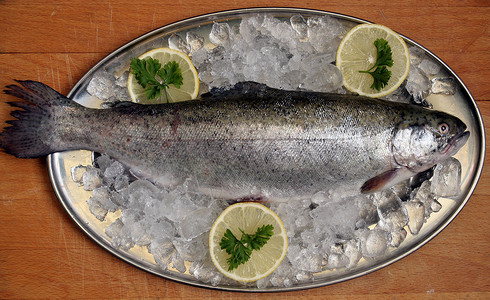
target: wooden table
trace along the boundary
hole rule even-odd
[[[335,285],[308,290],[278,294],[253,294],[224,292],[194,287],[163,279],[140,270],[116,258],[101,248],[79,230],[62,208],[52,191],[44,159],[22,160],[0,153],[1,178],[0,185],[0,298],[161,298],[166,299],[189,298],[234,298],[343,299],[350,298],[377,299],[436,298],[440,299],[471,298],[490,299],[490,221],[488,214],[490,195],[490,170],[486,168],[470,201],[452,223],[435,238],[413,254],[385,268],[365,276]],[[144,1],[126,0],[114,1],[76,0],[64,1],[42,0],[20,1],[0,1],[0,86],[11,84],[13,79],[31,79],[41,81],[66,94],[88,69],[114,49],[148,31],[175,21],[202,14],[229,9],[264,6],[264,1],[189,0],[185,1]],[[463,80],[476,100],[486,124],[490,124],[490,25],[490,3],[485,0],[447,1],[416,1],[392,0],[380,6],[380,1],[311,0],[305,3],[273,0],[265,6],[295,6],[343,13],[386,25],[420,43],[445,61]],[[10,106],[0,104],[0,123],[10,118]],[[13,100],[10,96],[2,95],[2,102]],[[487,138],[490,129],[486,126]]]

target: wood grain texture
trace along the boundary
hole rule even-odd
[[[475,192],[466,206],[450,225],[425,246],[398,262],[366,276],[331,286],[295,292],[263,294],[231,293],[193,287],[160,278],[138,269],[114,257],[90,240],[69,218],[54,195],[47,174],[45,160],[21,160],[0,152],[0,169],[2,173],[0,184],[0,299],[54,298],[69,299],[134,298],[191,299],[202,298],[225,299],[422,299],[490,299],[490,225],[487,209],[490,196],[490,171],[485,168]],[[13,79],[32,79],[42,81],[65,94],[97,62],[116,48],[153,29],[182,19],[216,11],[239,8],[264,6],[263,1],[190,0],[186,1],[99,1],[92,0],[78,1],[12,1],[0,1],[0,86],[11,84]],[[330,1],[312,0],[301,3],[271,0],[265,6],[302,7],[337,12],[384,24],[423,45],[447,63],[463,80],[476,100],[484,119],[487,141],[490,133],[490,88],[488,82],[490,75],[490,7],[488,1],[411,1],[393,0],[386,3],[368,0],[348,1],[334,0]],[[10,118],[10,109],[4,102],[13,99],[3,94],[0,105],[0,123]],[[488,155],[484,164],[488,166]]]

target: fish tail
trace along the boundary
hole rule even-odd
[[[55,124],[54,111],[57,106],[62,105],[72,105],[73,101],[65,97],[49,87],[42,83],[34,81],[17,81],[20,85],[10,85],[6,87],[5,93],[27,101],[25,102],[16,101],[14,102],[7,102],[11,107],[21,108],[10,113],[16,120],[5,121],[12,126],[5,127],[3,132],[0,133],[0,148],[3,148],[5,152],[20,158],[34,158],[43,156],[57,151],[51,143]]]

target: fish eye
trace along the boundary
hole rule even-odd
[[[446,123],[442,123],[438,125],[438,130],[440,134],[447,134],[449,131],[449,125]]]

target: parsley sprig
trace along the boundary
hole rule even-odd
[[[165,94],[167,102],[169,102],[169,96],[168,98],[167,88],[172,84],[178,89],[183,83],[183,79],[182,72],[179,65],[176,61],[170,61],[162,67],[161,63],[156,59],[149,57],[145,59],[133,58],[132,57],[130,67],[137,81],[145,90],[145,95],[149,100],[162,97],[162,90]]]
[[[374,44],[377,50],[377,57],[376,62],[370,69],[363,71],[358,71],[361,73],[369,73],[374,78],[374,82],[371,86],[372,89],[381,90],[388,82],[391,76],[391,71],[386,68],[394,66],[393,65],[392,53],[391,48],[386,40],[380,38],[375,41]]]
[[[274,225],[264,225],[258,228],[255,234],[246,234],[243,230],[239,228],[242,233],[241,239],[239,241],[229,229],[226,230],[223,237],[220,242],[221,249],[225,249],[227,253],[231,255],[227,260],[228,264],[228,271],[231,271],[236,268],[241,264],[243,264],[248,261],[253,250],[258,250],[264,246],[273,234]]]

